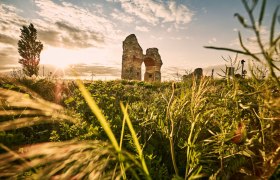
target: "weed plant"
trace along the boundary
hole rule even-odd
[[[23,127],[31,127],[36,123],[48,123],[52,126],[41,125],[52,132],[48,141],[60,141],[62,145],[56,142],[52,143],[42,144],[42,148],[48,147],[66,148],[70,143],[80,149],[85,142],[97,142],[102,143],[107,141],[107,132],[105,125],[111,129],[111,141],[116,144],[110,148],[115,153],[111,163],[117,165],[119,164],[117,177],[127,178],[136,175],[140,178],[165,179],[177,178],[192,179],[204,177],[225,179],[237,176],[261,177],[266,178],[272,175],[279,162],[279,105],[274,105],[274,99],[280,97],[279,90],[271,80],[258,81],[253,79],[235,79],[231,81],[221,80],[202,79],[187,82],[173,83],[165,83],[163,86],[140,82],[112,81],[104,82],[99,81],[85,85],[85,90],[89,91],[88,98],[95,98],[98,106],[103,107],[100,111],[107,123],[100,125],[99,118],[92,115],[88,100],[82,99],[83,95],[81,89],[71,83],[70,89],[72,94],[64,99],[65,108],[38,98],[24,92],[17,92],[1,88],[2,109],[1,113],[2,119],[0,126],[3,133],[7,132],[13,135],[13,132],[8,130]],[[21,157],[30,162],[29,150],[38,157],[51,157],[41,149],[39,145],[27,147],[21,145],[19,150],[25,153],[8,150],[9,154],[15,154],[12,159],[3,159],[1,167],[7,172],[15,170],[3,164],[16,164]],[[32,174],[38,174],[50,171],[44,171],[47,162],[45,158],[31,170]],[[128,154],[127,161],[140,169],[135,172],[125,171],[131,166],[121,165],[124,154]],[[64,173],[71,167],[69,163],[60,171],[51,172],[53,176],[64,177]],[[25,168],[11,173],[11,175],[24,171],[30,172],[30,168]],[[123,107],[117,106],[122,102],[128,103],[127,110]],[[240,134],[237,133],[241,122],[242,126]],[[9,148],[18,149],[13,143]],[[40,142],[37,138],[31,144]],[[63,157],[57,161],[63,164]],[[68,176],[75,176],[74,170]],[[127,122],[131,122],[130,127],[126,126]],[[4,147],[9,145],[2,141]],[[15,115],[20,112],[21,118]],[[134,133],[130,133],[133,125]],[[109,171],[105,166],[102,170]],[[90,177],[89,173],[83,177]],[[235,136],[241,139],[234,140]],[[51,159],[49,163],[57,160]],[[51,107],[47,113],[47,107]],[[107,154],[110,158],[113,154]],[[98,174],[99,178],[104,176]],[[122,113],[126,114],[125,119]],[[94,146],[91,150],[95,151]]]

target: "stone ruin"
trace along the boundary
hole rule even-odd
[[[131,33],[123,42],[123,46],[122,65],[122,69],[121,78],[124,79],[133,80],[137,80],[141,81],[141,67],[143,62],[145,64],[146,70],[144,76],[144,81],[153,82],[157,81],[161,82],[161,72],[162,60],[157,48],[149,48],[146,50],[146,54],[143,54],[143,50],[139,44],[135,35]]]
[[[198,79],[202,78],[203,74],[203,69],[201,68],[197,68],[194,70],[195,71],[187,75],[183,75],[182,79],[185,80],[189,79],[194,77]]]

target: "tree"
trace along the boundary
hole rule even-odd
[[[23,71],[27,76],[38,75],[40,58],[40,54],[43,48],[43,44],[41,42],[37,40],[37,31],[31,22],[30,24],[27,28],[27,26],[23,26],[21,30],[20,40],[18,42],[18,51],[21,57],[19,61],[19,62],[23,67]]]

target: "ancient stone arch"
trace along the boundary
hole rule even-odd
[[[161,81],[161,68],[162,64],[163,64],[157,48],[150,48],[146,50],[146,54],[143,54],[143,51],[137,40],[136,36],[134,34],[130,34],[123,42],[123,46],[122,65],[122,73],[121,75],[122,79],[137,80],[141,80],[141,66],[144,62],[146,69],[144,76],[144,81],[151,81],[149,82],[157,81]]]

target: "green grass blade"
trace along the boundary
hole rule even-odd
[[[106,133],[116,151],[118,152],[122,151],[121,150],[117,141],[112,131],[108,122],[104,116],[96,103],[91,96],[91,95],[84,85],[81,80],[77,79],[79,80],[76,81],[80,91],[81,91],[82,94],[91,110],[95,115]]]
[[[121,133],[120,141],[119,145],[120,143],[120,148],[122,148],[123,138],[124,134],[125,120],[125,116],[123,119]],[[127,105],[125,109],[127,112]]]
[[[247,54],[253,57],[254,57],[255,60],[259,62],[261,61],[257,56],[250,52],[248,48],[246,48],[243,42],[242,37],[240,32],[238,32],[238,36],[240,45],[245,51],[246,53],[247,51]]]
[[[137,152],[138,152],[142,165],[143,169],[146,174],[146,176],[150,179],[148,168],[147,168],[143,154],[142,149],[138,140],[137,136],[130,119],[128,115],[127,111],[123,104],[121,102],[121,108],[124,115],[124,117],[125,119],[132,136],[134,144],[135,144]]]
[[[119,146],[120,144],[120,149],[122,149],[123,138],[124,134],[125,122],[125,117],[123,118],[122,127],[120,141]],[[120,165],[122,173],[123,179],[127,179],[126,176],[125,172],[125,168],[123,162],[121,162]],[[126,112],[127,110],[127,105],[126,107]]]
[[[248,25],[245,21],[244,17],[239,14],[240,13],[236,13],[233,15],[239,19],[237,20],[241,23],[239,24],[242,24],[244,28],[252,28],[252,27]]]
[[[240,50],[233,49],[221,47],[209,46],[204,46],[204,48],[212,49],[219,50],[223,50],[237,53],[241,54],[248,55],[248,53]]]
[[[275,27],[278,11],[280,6],[278,5],[275,10],[273,15],[270,31],[270,45],[273,46],[273,44],[274,40],[273,42],[274,36]]]
[[[262,25],[262,21],[265,13],[266,1],[267,0],[263,0],[262,2],[261,9],[258,22],[259,24],[260,27]]]

